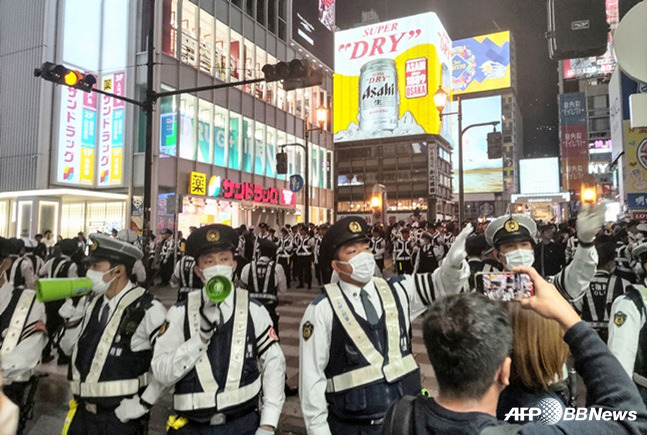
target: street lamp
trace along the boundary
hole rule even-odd
[[[459,186],[459,226],[464,222],[464,182],[463,159],[463,136],[466,131],[472,128],[491,125],[495,127],[501,121],[495,121],[473,124],[463,128],[462,125],[462,103],[460,98],[457,98],[458,108],[456,112],[443,113],[445,107],[450,99],[449,94],[440,85],[433,97],[435,105],[439,113],[439,116],[442,121],[443,116],[457,115],[458,121],[459,138],[458,139],[458,154],[459,172],[458,176]]]

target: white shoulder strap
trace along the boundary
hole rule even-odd
[[[33,290],[23,290],[13,313],[7,333],[0,350],[0,355],[6,355],[13,351],[17,345],[19,341],[34,299],[35,293]]]
[[[195,291],[188,294],[187,301],[187,313],[191,338],[195,335],[199,334],[200,322],[200,309],[202,301],[202,291]],[[212,392],[214,395],[214,407],[215,405],[215,393],[219,387],[215,379],[207,356],[203,355],[198,361],[195,366],[196,371],[202,387],[205,392]]]

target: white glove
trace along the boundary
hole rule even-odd
[[[452,245],[446,255],[445,260],[451,266],[460,270],[462,261],[466,258],[467,255],[465,247],[465,243],[468,236],[473,232],[473,228],[471,224],[472,223],[468,223],[455,239],[454,243]]]
[[[123,399],[120,404],[115,410],[115,414],[119,420],[123,423],[133,420],[137,419],[145,415],[149,410],[143,405],[141,403],[139,395],[135,395],[135,396],[129,399]]]
[[[200,309],[200,334],[205,341],[209,341],[219,327],[220,311],[217,304],[205,297],[203,289],[203,297],[204,301],[202,306]]]
[[[594,207],[592,209],[589,204],[583,204],[578,215],[576,224],[578,240],[584,243],[592,243],[594,240],[597,233],[602,227],[604,223],[606,204],[605,202],[601,202]]]
[[[78,300],[76,305],[74,305],[74,301],[72,298],[68,298],[59,310],[59,315],[68,322],[72,322],[73,323],[80,320],[84,317],[87,299],[87,297],[83,296]]]
[[[272,431],[264,429],[260,427],[259,427],[255,433],[255,435],[272,435],[275,433],[272,429]]]

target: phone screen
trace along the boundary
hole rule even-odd
[[[534,288],[533,283],[529,275],[509,272],[482,272],[476,274],[476,282],[477,290],[489,298],[494,300],[511,301],[520,295],[523,297],[531,297],[534,293]]]

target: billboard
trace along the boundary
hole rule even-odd
[[[104,95],[101,98],[101,107],[99,133],[98,171],[98,186],[121,186],[123,182],[123,156],[125,125],[125,102],[120,100]],[[125,97],[125,72],[109,73],[103,76],[101,82],[103,90]]]
[[[433,95],[442,83],[450,93],[450,70],[451,42],[442,24],[435,13],[425,13],[335,33],[335,53],[334,98],[335,104],[334,123],[335,141],[339,142],[423,134],[438,134],[442,125],[433,101]]]
[[[452,88],[455,95],[509,88],[511,84],[510,39],[510,31],[505,31],[496,33],[454,41],[452,48]]]
[[[584,93],[559,94],[559,108],[560,136],[563,176],[563,185],[565,190],[580,191],[581,183],[588,177],[588,157],[589,149],[587,125],[586,99]]]
[[[627,158],[627,173],[626,177],[627,183],[627,204],[629,209],[647,209],[647,129],[630,129],[630,121],[624,120],[623,124],[625,144],[625,151]]]
[[[519,160],[520,168],[520,194],[547,194],[560,192],[559,162],[557,157],[551,157],[547,158],[525,159]]]
[[[294,0],[292,4],[292,40],[301,46],[324,64],[331,68],[333,67],[334,55],[333,51],[335,24],[335,0]]]
[[[487,134],[492,132],[492,126],[470,128],[463,136],[463,145],[464,193],[471,193],[502,192],[504,188],[503,183],[503,159],[488,159]],[[463,126],[500,120],[502,116],[502,96],[497,96],[472,99],[466,99],[462,101]],[[458,193],[458,158],[453,158],[454,178],[453,183],[454,193]],[[458,137],[457,130],[453,137]],[[457,129],[457,123],[453,126]]]

